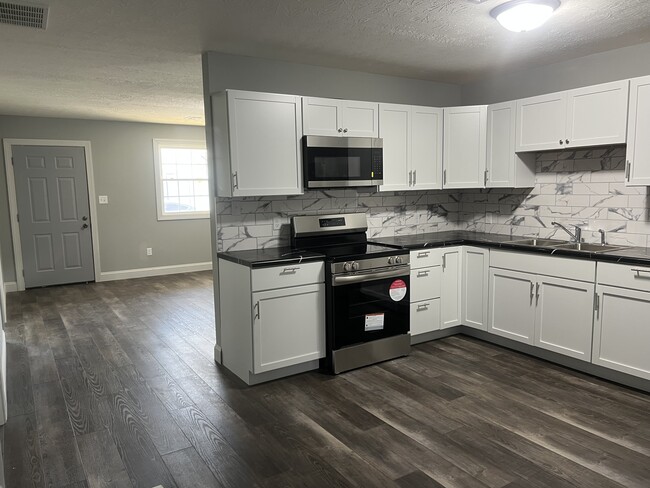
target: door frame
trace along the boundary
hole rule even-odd
[[[6,174],[14,259],[17,287],[18,291],[25,291],[25,285],[23,273],[23,261],[19,225],[17,218],[17,202],[14,171],[13,166],[13,146],[47,146],[70,147],[79,147],[84,148],[86,164],[86,172],[91,224],[91,237],[93,252],[93,264],[96,283],[101,281],[101,275],[98,230],[98,224],[91,147],[91,141],[52,140],[32,139],[3,139],[5,168]]]

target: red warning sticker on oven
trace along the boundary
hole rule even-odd
[[[390,286],[389,291],[390,298],[394,301],[401,301],[405,297],[407,292],[407,288],[406,284],[403,280],[399,279],[394,281]]]

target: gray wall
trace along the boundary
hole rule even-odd
[[[462,86],[462,103],[466,105],[475,104],[489,104],[586,86],[629,78],[650,75],[650,43],[646,43],[596,54],[539,67],[513,72],[504,72],[497,75],[485,77],[478,82]]]
[[[109,205],[97,205],[101,268],[102,272],[212,261],[211,254],[209,219],[172,221],[157,221],[152,139],[156,138],[205,140],[204,127],[66,119],[0,116],[0,138],[74,140],[91,141],[96,195],[109,195]],[[0,245],[5,281],[15,281],[12,243],[10,229],[4,156],[0,154]],[[153,247],[153,256],[146,257],[145,247]]]
[[[209,52],[204,54],[204,88],[206,96],[228,88],[233,89],[311,96],[435,106],[451,106],[459,104],[461,100],[461,87],[456,85],[337,69],[251,57]]]

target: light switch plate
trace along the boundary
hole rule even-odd
[[[108,196],[102,195],[98,196],[99,204],[107,204],[109,203]]]

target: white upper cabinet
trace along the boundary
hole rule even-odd
[[[625,80],[529,98],[517,101],[517,127],[516,148],[518,152],[562,149],[568,147],[582,147],[626,143],[629,80]]]
[[[444,108],[443,183],[443,188],[483,188],[485,184],[486,152],[487,142],[487,106],[469,106],[465,107]]]
[[[441,189],[442,133],[442,123],[443,113],[442,109],[391,104],[380,104],[379,117],[380,130],[379,135],[383,140],[384,172],[384,184],[379,188],[383,191],[389,191],[423,189]]]
[[[370,102],[353,101],[307,97],[303,97],[303,127],[305,135],[326,136],[369,137],[378,137],[378,120],[379,104]]]
[[[488,188],[526,188],[535,186],[535,160],[533,154],[516,154],[515,149],[516,117],[516,101],[511,101],[488,106],[487,113],[487,168],[486,179]]]
[[[212,97],[215,169],[217,196],[225,197],[238,196],[289,195],[302,194],[302,173],[301,150],[302,125],[300,96],[296,96],[228,90]]]
[[[561,92],[524,99],[517,101],[516,142],[516,151],[520,152],[527,151],[535,151],[557,149],[564,146],[566,130],[567,97],[565,92]]]
[[[631,79],[628,127],[626,181],[630,185],[650,186],[650,137],[647,136],[650,132],[650,76],[639,78]]]

